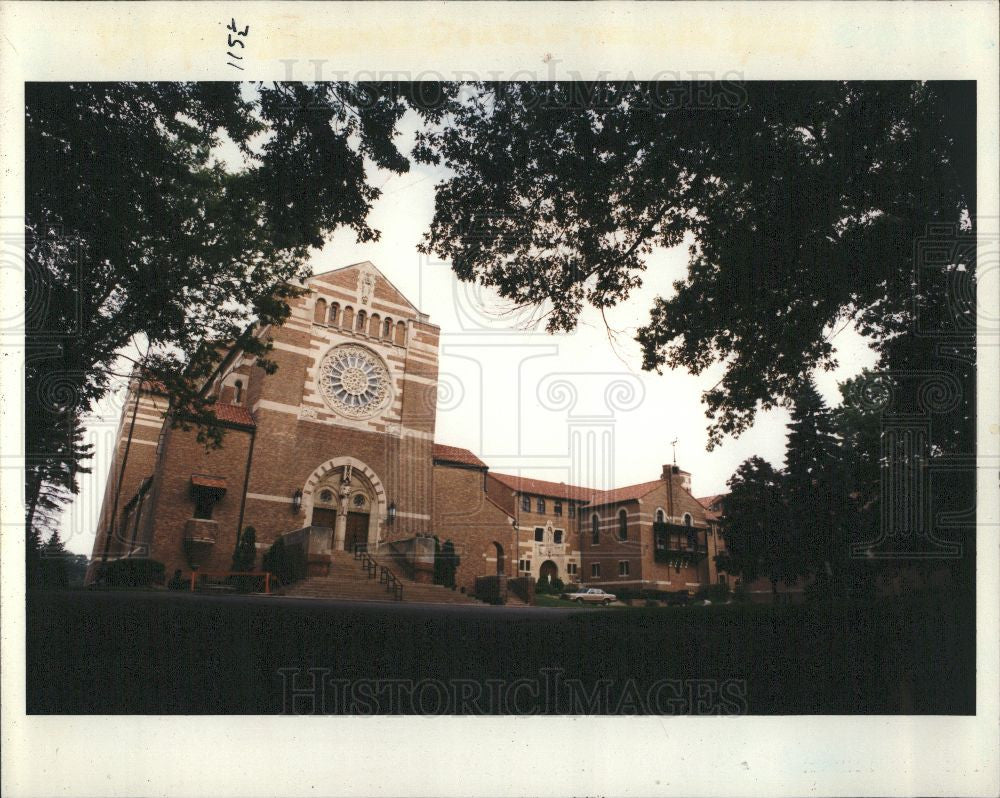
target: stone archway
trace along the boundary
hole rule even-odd
[[[352,524],[352,543],[360,537],[357,528],[358,516],[367,512],[367,546],[374,550],[381,538],[381,529],[387,516],[387,504],[385,488],[378,476],[370,467],[356,458],[344,456],[330,459],[316,468],[308,478],[303,488],[303,509],[307,525],[312,525],[315,509],[331,503],[318,500],[318,493],[323,490],[330,490],[341,485],[345,473],[350,475],[349,488],[335,497],[338,502],[332,548],[342,550],[347,542],[349,516]],[[358,497],[363,497],[364,501],[357,502]]]
[[[551,583],[554,580],[558,578],[558,567],[554,561],[550,560],[546,560],[540,565],[538,581],[543,582],[547,581]]]

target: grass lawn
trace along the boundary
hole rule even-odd
[[[611,609],[603,607],[599,604],[568,601],[555,596],[543,594],[535,594],[534,606],[554,608],[563,608],[580,610],[593,609]]]
[[[541,685],[555,673],[562,680],[557,691],[522,689],[514,698],[538,701],[538,706],[460,705],[458,714],[636,714],[633,698],[665,684],[669,706],[648,710],[663,714],[964,714],[975,712],[975,610],[941,595],[876,603],[826,606],[715,605],[704,607],[619,608],[613,612],[544,597],[548,607],[570,606],[575,613],[544,608],[426,607],[166,593],[53,591],[28,594],[26,609],[26,700],[28,713],[89,714],[139,713],[268,714],[295,711],[404,714],[433,712],[426,707],[373,710],[371,702],[289,708],[289,684],[371,685],[432,683],[422,696],[433,701],[438,685],[489,692],[494,686]]]

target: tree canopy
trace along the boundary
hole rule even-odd
[[[274,369],[267,357],[269,343],[252,335],[251,322],[264,326],[285,320],[294,280],[307,274],[307,255],[338,227],[350,227],[362,242],[379,238],[365,220],[380,191],[366,180],[372,165],[398,173],[408,170],[408,159],[395,147],[396,125],[406,110],[413,107],[428,120],[439,119],[452,88],[389,84],[281,84],[254,86],[226,83],[30,83],[25,90],[27,321],[26,405],[27,501],[29,525],[42,505],[55,504],[76,490],[76,477],[90,453],[79,437],[80,419],[135,365],[166,386],[173,403],[173,418],[190,417],[202,423],[210,443],[222,434],[200,388],[219,360],[221,341],[258,356],[261,367]],[[225,167],[216,156],[220,143],[233,145],[246,162]]]
[[[972,227],[975,216],[975,88],[973,83],[865,82],[800,82],[692,85],[627,83],[553,84],[479,84],[453,113],[453,124],[422,136],[419,156],[444,163],[453,174],[438,187],[433,221],[423,247],[451,261],[459,278],[476,281],[517,302],[545,304],[549,330],[571,329],[586,303],[602,309],[622,301],[639,285],[652,248],[689,243],[688,273],[671,296],[656,298],[647,324],[638,333],[646,369],[682,367],[697,375],[713,363],[724,363],[724,378],[704,395],[710,422],[710,446],[749,427],[758,409],[789,403],[801,374],[834,366],[833,329],[849,323],[873,340],[887,364],[898,359],[889,342],[915,326],[914,244],[935,223],[955,232]],[[941,266],[944,271],[968,267],[954,262]]]

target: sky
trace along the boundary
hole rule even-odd
[[[494,291],[458,281],[448,263],[418,253],[417,247],[433,216],[434,185],[447,175],[443,168],[413,163],[408,174],[396,175],[373,168],[370,180],[384,192],[374,205],[368,222],[382,233],[378,242],[358,244],[350,231],[339,230],[311,258],[312,272],[317,273],[368,260],[441,329],[436,442],[469,448],[497,471],[602,489],[658,479],[664,464],[675,461],[691,475],[696,497],[720,493],[739,463],[756,454],[779,466],[783,463],[788,413],[782,409],[759,413],[752,428],[737,438],[727,438],[711,452],[707,451],[709,420],[700,396],[723,375],[719,364],[696,376],[681,370],[665,370],[663,374],[643,372],[635,331],[647,321],[655,296],[671,296],[673,282],[686,276],[687,244],[651,253],[641,288],[606,315],[608,326],[595,309],[586,308],[574,332],[549,335],[529,312],[511,316]],[[96,446],[91,473],[81,478],[81,492],[64,513],[60,532],[70,551],[90,555],[124,393],[123,389],[105,399],[87,422],[87,439]],[[836,335],[838,369],[814,374],[820,392],[831,406],[839,403],[838,383],[873,365],[876,357],[863,339],[849,327]],[[408,153],[417,121],[410,114],[400,124],[399,149]],[[218,156],[232,163],[236,152],[223,144]]]

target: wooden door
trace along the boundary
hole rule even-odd
[[[336,517],[336,510],[325,508],[316,508],[313,510],[312,523],[313,526],[324,527],[332,530],[335,529]]]
[[[355,544],[360,543],[366,543],[368,539],[369,519],[369,513],[348,512],[347,517],[345,544],[345,550],[353,553]]]

